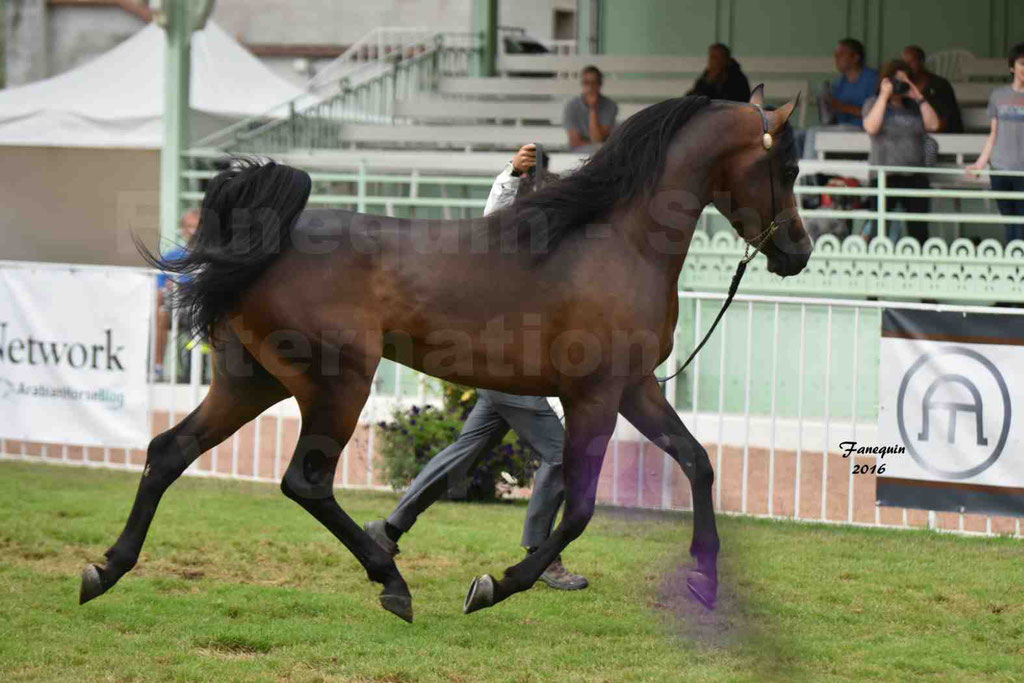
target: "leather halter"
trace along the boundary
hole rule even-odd
[[[745,239],[746,245],[743,259],[743,263],[749,263],[756,255],[761,246],[771,238],[780,226],[776,221],[777,217],[773,167],[769,159],[768,168],[769,172],[771,207],[770,222],[769,226],[757,236],[751,240]],[[770,151],[774,143],[773,137],[769,131],[767,117],[762,106],[757,104],[752,104],[758,112],[762,121],[762,145],[766,151]]]
[[[770,158],[768,161],[771,203],[771,218],[769,226],[757,236],[750,240],[743,238],[746,244],[744,254],[739,263],[730,285],[727,296],[721,309],[702,340],[695,348],[683,364],[670,376],[663,378],[656,378],[658,382],[666,382],[675,377],[687,367],[701,350],[712,334],[733,300],[748,263],[756,256],[761,246],[771,238],[781,225],[776,222],[776,204],[773,167]],[[762,106],[752,103],[762,119],[762,145],[766,151],[770,151],[774,143],[773,137],[769,131],[767,117]]]

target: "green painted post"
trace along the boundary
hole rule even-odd
[[[886,174],[885,169],[878,169],[877,174],[877,185],[878,193],[876,202],[877,210],[877,236],[887,236],[887,221],[886,216],[887,212],[886,187],[887,189]]]
[[[6,22],[6,0],[0,0],[0,89],[5,88],[6,78],[6,44],[5,40]]]
[[[182,171],[182,154],[189,141],[189,128],[190,46],[192,23],[189,0],[163,0],[166,37],[164,139],[161,153],[160,236],[160,247],[165,247],[177,241],[181,207]]]
[[[484,77],[490,77],[495,75],[496,71],[495,67],[497,39],[497,0],[473,0],[471,17],[473,34],[482,38],[482,46],[474,75]]]
[[[289,113],[288,112],[289,128],[289,146],[294,149],[296,146],[296,111],[294,100],[288,103]]]
[[[599,25],[598,21],[600,4],[597,0],[577,0],[576,7],[576,27],[577,31],[576,42],[578,54],[597,54],[599,50]]]
[[[361,159],[358,166],[357,187],[357,211],[365,214],[367,205],[367,191],[366,170],[365,161]]]

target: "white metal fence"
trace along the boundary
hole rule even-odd
[[[740,295],[712,339],[687,372],[666,382],[666,392],[691,431],[707,448],[716,472],[715,505],[721,513],[870,526],[923,527],[952,531],[1021,536],[1020,519],[878,507],[874,502],[874,475],[853,475],[853,464],[874,464],[874,457],[842,458],[838,444],[846,440],[872,442],[876,434],[877,396],[864,396],[864,387],[876,387],[877,356],[867,352],[873,345],[860,342],[880,338],[880,310],[885,308],[1023,315],[1023,309]],[[599,492],[599,501],[614,505],[684,510],[690,508],[689,487],[677,465],[637,433],[626,421],[620,419],[605,462]],[[226,441],[194,462],[186,474],[277,483],[285,470],[298,436],[300,415],[293,398],[273,406]],[[440,402],[432,379],[384,360],[379,369],[356,433],[344,450],[335,483],[342,488],[388,489],[376,458],[375,423],[386,419],[394,408]],[[201,401],[208,388],[204,383],[205,350],[197,344],[188,349],[189,374],[179,380],[179,353],[167,353],[166,380],[149,382],[151,432],[155,435],[181,419]],[[0,458],[141,471],[145,459],[144,449],[84,448],[74,444],[0,440]],[[691,322],[678,328],[675,351],[658,374],[668,374],[701,338],[725,297],[722,293],[679,292],[681,309],[691,311]],[[769,326],[754,324],[755,316],[771,316],[771,338],[754,335]],[[838,358],[836,338],[839,327],[843,336],[853,336]],[[156,318],[138,311],[140,324],[149,317],[153,341],[156,337]],[[174,321],[168,347],[176,351],[179,331]],[[824,329],[810,326],[809,320],[824,317]],[[151,346],[151,375],[155,372],[155,340]],[[743,367],[741,376],[726,366]]]
[[[877,464],[873,456],[842,457],[839,446],[843,440],[874,444],[877,431],[877,395],[870,397],[871,409],[863,409],[862,385],[875,386],[879,370],[877,354],[865,359],[865,349],[877,349],[877,344],[863,344],[864,338],[879,340],[882,308],[1024,316],[1024,310],[990,307],[740,295],[716,332],[718,351],[697,355],[684,392],[678,385],[680,380],[670,380],[666,389],[690,430],[707,447],[716,471],[715,505],[722,512],[870,526],[901,527],[919,526],[964,532],[1021,534],[1020,519],[879,507],[874,504],[875,475],[854,475],[854,464]],[[666,365],[671,368],[700,340],[725,297],[723,293],[680,292],[681,303],[693,302],[696,322],[691,330],[679,329],[675,351]],[[702,410],[702,363],[718,363],[717,410]],[[732,388],[743,396],[742,411],[730,413],[724,408],[729,398],[726,362],[744,366],[742,386]],[[845,348],[849,356],[835,357],[835,320],[840,313],[854,320],[843,331],[853,337]],[[751,409],[752,386],[767,383],[770,399],[767,411]],[[772,321],[770,338],[754,339],[756,310],[768,311]],[[779,406],[784,377],[789,377],[788,389],[796,392],[796,412],[781,413]],[[808,335],[808,318],[825,314],[824,338]],[[824,363],[809,363],[809,346],[823,344]],[[763,466],[762,476],[755,476],[751,469],[756,451]],[[838,392],[836,379],[842,370],[850,379]],[[756,507],[750,500],[755,493],[765,499]],[[688,393],[688,406],[680,406],[680,395]],[[745,340],[736,349],[737,327]],[[781,461],[790,472],[780,475]],[[813,384],[821,389],[813,394],[808,390]],[[760,356],[760,366],[755,367],[754,356]],[[679,336],[693,334],[692,341]]]

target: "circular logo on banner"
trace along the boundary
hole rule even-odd
[[[907,451],[921,467],[930,473],[948,479],[966,479],[985,471],[1000,457],[1008,437],[1012,413],[1009,391],[1003,377],[996,366],[979,352],[963,347],[952,347],[922,355],[909,368],[902,379],[897,400],[897,426]]]

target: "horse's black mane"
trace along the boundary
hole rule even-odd
[[[566,176],[518,199],[512,206],[496,214],[504,225],[517,226],[520,238],[530,242],[531,252],[543,254],[549,253],[567,233],[584,226],[610,211],[620,201],[628,201],[654,186],[662,172],[668,146],[674,135],[695,113],[708,105],[710,100],[700,95],[666,100],[643,109],[615,128],[611,135],[583,166]]]

